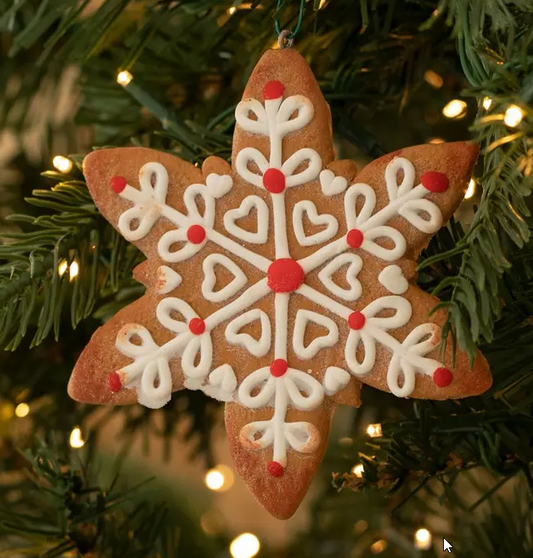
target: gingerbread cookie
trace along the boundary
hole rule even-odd
[[[83,165],[88,186],[101,212],[118,231],[146,254],[148,260],[135,270],[135,277],[147,287],[145,296],[121,311],[95,333],[73,371],[68,393],[81,402],[115,404],[141,403],[156,409],[168,402],[174,390],[202,389],[206,394],[226,402],[226,430],[236,468],[260,503],[278,518],[290,518],[304,496],[325,450],[331,416],[337,404],[359,405],[360,381],[402,397],[445,399],[479,394],[492,384],[486,361],[479,354],[471,369],[466,355],[458,351],[453,371],[451,342],[442,360],[437,353],[445,312],[428,313],[439,301],[415,286],[415,257],[459,205],[477,155],[476,147],[467,143],[417,146],[388,155],[368,165],[359,175],[351,161],[333,161],[330,111],[306,62],[294,49],[267,51],[254,70],[237,111],[232,166],[217,158],[207,158],[201,170],[171,155],[143,148],[103,149],[90,154]]]

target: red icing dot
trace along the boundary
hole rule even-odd
[[[196,335],[200,335],[204,332],[206,328],[205,324],[203,320],[199,318],[193,318],[189,323],[189,329],[192,333]]]
[[[198,225],[192,225],[187,231],[187,237],[190,242],[194,244],[201,244],[205,240],[206,234],[205,230],[202,226]]]
[[[366,319],[363,313],[357,311],[350,314],[348,318],[348,323],[350,328],[354,330],[359,330],[363,328],[365,324]]]
[[[446,175],[442,173],[434,171],[430,171],[423,174],[421,178],[421,182],[424,187],[431,192],[441,193],[447,190],[449,186],[449,181]]]
[[[117,372],[113,372],[108,375],[108,385],[109,389],[112,393],[116,393],[121,391],[123,386],[122,387],[122,382],[120,377],[118,373]]]
[[[363,233],[357,229],[351,229],[347,234],[346,239],[347,243],[351,248],[356,249],[360,247],[363,241],[364,237]]]
[[[263,89],[263,95],[265,100],[271,100],[281,98],[284,92],[284,87],[282,83],[276,80],[272,80],[265,85]]]
[[[268,463],[267,468],[268,473],[272,476],[278,478],[284,475],[284,468],[280,463],[275,461],[272,461]]]
[[[283,192],[285,188],[285,175],[279,170],[274,168],[270,168],[264,173],[263,178],[263,185],[267,191],[273,194],[277,194]]]
[[[267,273],[267,284],[272,291],[279,293],[288,293],[297,290],[303,283],[305,279],[305,274],[301,266],[295,261],[289,258],[283,258],[274,261],[269,267]]]
[[[449,386],[453,380],[453,376],[452,372],[448,369],[443,367],[439,367],[434,371],[433,376],[433,380],[436,385],[441,388]]]
[[[288,364],[286,360],[282,359],[275,359],[272,363],[270,367],[270,371],[272,375],[276,377],[280,377],[284,375],[286,372],[288,368]]]
[[[115,176],[111,178],[110,183],[111,188],[115,193],[120,194],[125,188],[127,184],[127,182],[125,178],[120,176]]]

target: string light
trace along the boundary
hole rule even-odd
[[[515,127],[523,120],[524,113],[522,109],[516,105],[512,105],[507,108],[505,113],[504,122],[507,126],[511,127]]]
[[[133,75],[128,71],[127,70],[123,70],[118,73],[117,78],[117,83],[124,87],[128,85],[132,80],[133,79]]]
[[[378,554],[382,552],[387,548],[388,544],[385,540],[379,540],[377,541],[371,545],[370,549],[373,554]]]
[[[58,155],[53,158],[52,163],[55,168],[59,171],[63,173],[67,173],[71,171],[73,165],[71,161],[67,158],[60,155]]]
[[[260,543],[258,538],[253,533],[243,533],[233,540],[230,545],[230,553],[233,558],[252,558],[257,555],[260,549]]]
[[[81,430],[79,427],[75,427],[72,431],[70,435],[69,443],[72,448],[77,449],[81,448],[85,445],[85,441],[82,436]]]
[[[438,138],[431,138],[429,141],[430,144],[441,144],[445,142],[445,140],[437,137]]]
[[[432,540],[432,536],[429,530],[425,528],[421,528],[416,531],[414,538],[414,543],[416,548],[422,550],[428,550],[431,546]]]
[[[319,9],[322,9],[325,5],[327,1],[328,0],[320,0]]]
[[[69,270],[69,278],[71,282],[76,277],[77,277],[79,273],[79,265],[78,263],[75,259],[71,264]]]
[[[443,79],[439,74],[432,70],[427,70],[424,74],[424,79],[428,84],[437,89],[441,88],[443,84]]]
[[[230,7],[227,11],[227,12],[229,15],[233,15],[237,10],[238,9],[234,6]]]
[[[370,424],[367,428],[367,434],[371,437],[375,438],[376,437],[380,437],[383,435],[382,430],[382,425],[379,423],[375,424]]]
[[[68,264],[66,260],[64,260],[59,264],[58,269],[58,274],[60,277],[63,276],[66,271],[68,267]]]
[[[23,418],[27,416],[29,414],[30,410],[30,406],[26,403],[20,403],[15,409],[15,415],[19,418]]]
[[[363,476],[364,470],[364,466],[361,464],[357,464],[359,465],[354,466],[351,471],[354,475],[360,478],[364,477]]]
[[[214,491],[226,491],[233,485],[234,479],[233,472],[231,468],[225,465],[218,465],[218,466],[208,471],[205,476],[204,482],[208,488]]]
[[[454,99],[445,106],[442,111],[445,117],[450,118],[459,118],[463,117],[466,113],[466,103],[463,101],[458,99]]]
[[[491,98],[487,96],[485,97],[484,98],[482,104],[484,109],[488,111],[492,105],[493,102]]]
[[[475,193],[476,187],[476,182],[474,178],[471,178],[467,189],[465,194],[464,199],[469,199],[473,197]]]

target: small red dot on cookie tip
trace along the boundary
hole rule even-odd
[[[274,477],[279,477],[283,476],[284,472],[284,468],[279,462],[275,461],[272,461],[268,463],[267,468],[269,474]]]
[[[200,225],[192,225],[187,231],[187,239],[193,244],[201,244],[205,240],[206,236],[206,232],[204,228]]]
[[[286,360],[282,359],[275,359],[270,366],[270,370],[271,374],[275,377],[280,377],[284,375],[287,371],[288,369],[288,364]]]
[[[110,184],[111,188],[115,193],[120,194],[125,188],[127,184],[127,182],[125,178],[120,176],[113,176],[110,181]]]
[[[117,372],[113,372],[108,375],[108,384],[109,390],[113,393],[117,393],[121,391],[123,386],[122,387],[122,382],[120,377],[118,373]]]
[[[189,329],[192,333],[196,335],[200,335],[204,333],[206,328],[205,323],[202,319],[198,318],[193,318],[189,323]]]
[[[446,175],[440,172],[434,171],[428,171],[422,175],[421,179],[421,183],[425,188],[431,192],[437,193],[441,193],[447,190],[449,186],[449,181]]]
[[[285,176],[281,170],[274,168],[270,168],[266,170],[263,176],[263,185],[267,191],[273,194],[278,194],[283,192],[285,188],[286,184]]]
[[[351,248],[356,249],[360,247],[363,242],[364,238],[363,233],[359,230],[354,228],[350,230],[347,234],[346,239],[347,243]]]
[[[366,319],[363,313],[356,311],[357,312],[352,312],[348,318],[348,324],[351,329],[355,330],[359,330],[363,328],[365,324]]]
[[[433,380],[436,385],[441,388],[449,386],[453,380],[453,373],[448,369],[443,367],[439,367],[434,371],[433,376]]]
[[[279,98],[283,96],[284,91],[284,87],[282,83],[276,80],[272,80],[265,85],[263,89],[263,96],[265,100],[274,100]]]

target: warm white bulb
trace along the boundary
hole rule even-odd
[[[378,423],[376,424],[370,424],[367,428],[367,434],[371,437],[380,437],[383,435],[382,430],[382,425]]]
[[[211,469],[206,473],[205,478],[205,483],[208,488],[214,491],[220,490],[224,485],[224,475],[219,471],[215,469]]]
[[[414,541],[416,548],[422,550],[426,550],[430,548],[432,541],[432,536],[429,530],[422,528],[417,530],[415,534]]]
[[[443,79],[439,74],[432,70],[427,70],[424,74],[424,79],[428,84],[437,89],[441,88],[443,84]]]
[[[363,477],[364,470],[364,466],[362,464],[358,464],[351,469],[352,473],[358,477],[361,478]]]
[[[327,0],[320,0],[319,9],[322,9],[325,5]]]
[[[475,193],[476,187],[476,182],[474,178],[473,177],[470,181],[464,197],[464,199],[469,199],[473,197]]]
[[[68,264],[66,260],[64,260],[59,264],[58,269],[58,273],[60,277],[63,276],[66,271],[68,267]]]
[[[482,103],[485,110],[489,110],[492,105],[493,102],[491,98],[486,96],[484,98]]]
[[[22,418],[26,417],[29,413],[30,412],[30,408],[28,404],[26,403],[20,403],[15,409],[15,414],[18,418]]]
[[[243,533],[233,540],[230,545],[230,551],[232,558],[252,558],[257,555],[260,549],[260,543],[258,538],[254,534],[248,533]]]
[[[69,276],[70,280],[72,280],[79,275],[79,265],[77,261],[73,261],[70,266],[69,271]]]
[[[238,9],[234,6],[233,6],[229,8],[227,12],[228,12],[229,15],[233,15],[237,10]]]
[[[522,121],[524,114],[523,110],[519,107],[515,105],[510,105],[505,113],[504,122],[507,126],[512,127],[516,127]]]
[[[117,78],[117,83],[123,86],[127,86],[132,80],[133,79],[133,75],[128,71],[127,70],[123,70],[118,73]]]
[[[75,427],[72,431],[70,435],[69,443],[72,448],[77,449],[81,448],[85,445],[85,441],[82,436],[81,430],[79,427]]]
[[[450,118],[458,118],[464,116],[466,112],[466,103],[463,101],[458,99],[454,99],[445,106],[442,111],[445,117]]]
[[[63,173],[67,173],[71,170],[73,165],[71,161],[67,158],[60,155],[58,155],[53,158],[52,163],[55,168],[59,171]]]

